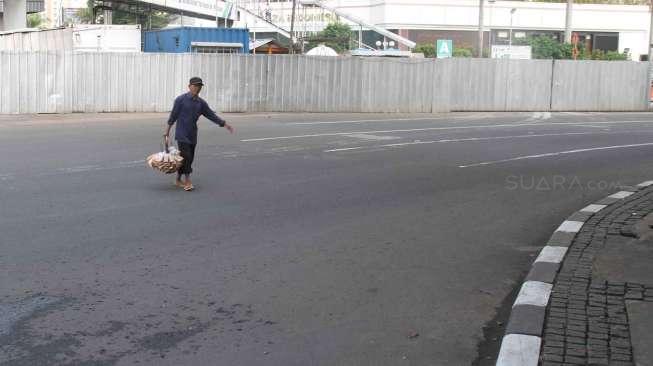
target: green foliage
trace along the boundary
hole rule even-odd
[[[38,28],[42,26],[43,24],[43,19],[40,13],[35,13],[27,15],[27,27],[30,28]]]
[[[630,60],[630,56],[626,53],[619,53],[615,51],[607,51],[604,56],[604,60],[615,61],[623,61]]]
[[[165,12],[159,11],[152,11],[150,15],[144,12],[131,11],[127,8],[118,7],[113,10],[112,17],[112,23],[117,25],[126,24],[140,24],[143,29],[158,29],[166,27],[172,21],[174,16]],[[103,23],[103,11],[97,10],[96,19],[93,19],[93,9],[96,5],[94,0],[89,0],[87,8],[79,9],[76,14],[82,23]]]
[[[432,58],[436,57],[436,51],[434,43],[423,43],[418,45],[414,48],[413,52],[418,53],[423,53],[425,58]],[[469,48],[459,47],[454,46],[453,57],[459,57],[468,58],[473,56],[473,49]]]
[[[571,53],[571,46],[567,51],[564,46],[564,45],[549,37],[545,36],[539,36],[537,37],[530,38],[528,42],[532,49],[532,54],[533,58],[538,59],[560,59],[567,58],[567,52]]]
[[[473,50],[470,48],[458,47],[458,48],[454,46],[453,55],[453,57],[469,58],[473,56]]]
[[[353,33],[349,25],[338,22],[334,22],[329,24],[320,32],[314,37],[308,39],[308,43],[305,47],[305,52],[321,44],[323,44],[333,49],[340,54],[350,49],[351,48]]]
[[[528,39],[528,43],[532,48],[532,54],[534,59],[573,59],[573,46],[568,43],[561,43],[556,40],[546,36],[539,36]],[[583,43],[579,43],[577,59],[582,60],[606,60],[610,61],[617,60],[629,60],[629,55],[611,51],[606,52],[601,50],[593,50],[592,52],[588,52]]]
[[[432,58],[436,57],[436,53],[435,46],[434,44],[426,43],[424,44],[419,44],[415,47],[413,52],[418,53],[423,53],[425,58]]]

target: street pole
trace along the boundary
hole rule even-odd
[[[483,48],[484,44],[483,40],[484,36],[484,0],[479,0],[479,15],[478,38],[478,54],[479,58],[483,58],[484,57],[483,52]]]
[[[512,43],[513,23],[513,16],[516,10],[517,9],[513,8],[510,13],[510,20],[509,39],[509,48],[511,51]]]
[[[652,4],[648,7],[651,13],[651,25],[648,32],[648,62],[650,63],[653,59],[653,2],[650,3]]]
[[[294,54],[294,37],[294,32],[295,14],[296,4],[296,0],[293,0],[292,3],[291,22],[290,33],[291,41],[290,39],[291,47],[291,54]]]
[[[650,104],[651,101],[653,81],[651,78],[653,66],[652,60],[653,62],[653,1],[651,1],[650,8],[651,17],[649,34],[648,57],[648,81],[647,100]]]
[[[572,33],[571,29],[572,17],[572,10],[573,0],[567,0],[566,15],[566,21],[564,39],[565,43],[571,43],[571,39]]]

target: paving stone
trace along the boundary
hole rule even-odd
[[[548,340],[550,341],[545,341],[545,345],[543,349],[543,351],[546,351],[546,349],[551,348],[551,349],[558,348],[564,348],[565,346],[565,342],[563,341],[552,341]]]
[[[581,327],[586,328],[588,324],[587,320],[581,319],[569,319],[567,322],[568,326],[572,327],[570,326]]]
[[[564,336],[566,333],[564,327],[555,327],[555,328],[546,326],[548,327],[546,332],[545,334],[557,335]]]
[[[644,296],[643,292],[640,292],[630,291],[626,293],[625,298],[629,300],[641,300],[645,297]]]
[[[588,360],[588,365],[593,366],[605,366],[609,365],[609,360],[607,357],[603,358],[594,357],[590,357]]]
[[[607,349],[603,350],[604,349],[597,349],[599,350],[593,349],[588,349],[588,358],[608,358],[608,355],[609,353]]]
[[[543,354],[542,359],[543,361],[562,362],[564,361],[564,357],[563,355],[547,354]],[[548,363],[543,363],[543,365],[546,365]],[[558,364],[559,366],[559,363],[555,363]]]
[[[589,334],[588,332],[588,338],[595,339],[603,340],[607,340],[609,339],[609,335],[606,333],[595,333],[590,332]]]
[[[588,346],[593,347],[595,346],[606,347],[608,346],[608,342],[607,340],[595,339],[588,339]]]
[[[574,365],[584,365],[586,364],[586,360],[584,357],[566,356],[565,355],[564,361],[567,363]]]
[[[567,335],[568,336],[573,338],[574,337],[578,337],[583,339],[584,340],[587,334],[585,333],[587,332],[574,331],[567,329],[566,333]]]
[[[567,316],[568,321],[571,325],[572,322],[586,322],[588,317],[585,315],[584,315],[569,313]]]
[[[566,339],[566,343],[569,344],[574,344],[585,345],[586,343],[586,338],[584,337],[567,336]]]
[[[576,331],[586,333],[588,327],[584,326],[568,325],[567,328],[568,331]]]
[[[565,337],[560,335],[554,334],[548,334],[548,332],[546,332],[544,337],[545,345],[548,345],[550,341],[551,342],[564,342],[565,338]]]
[[[577,235],[553,235],[549,241],[569,241],[567,254],[556,276],[547,316],[543,342],[547,350],[558,353],[549,353],[551,360],[543,359],[542,366],[548,363],[552,365],[633,365],[632,350],[625,300],[653,301],[653,287],[602,278],[593,277],[593,261],[604,246],[610,235],[618,235],[629,230],[645,216],[653,211],[653,189],[646,189],[624,200],[606,199],[602,201],[612,203],[609,207],[591,216],[587,216],[575,214],[571,216],[586,223]],[[564,364],[560,359],[560,351],[564,345]]]
[[[615,354],[611,354],[610,357],[611,360],[622,361],[631,361],[632,359],[633,358],[629,355]]]
[[[609,342],[610,346],[612,347],[612,346],[621,348],[625,348],[630,349],[631,345],[629,340],[624,338],[611,338]]]
[[[609,364],[611,366],[633,366],[635,365],[631,362],[625,361],[611,360]]]
[[[565,351],[565,355],[579,357],[586,357],[586,355],[587,353],[585,348],[566,348]]]

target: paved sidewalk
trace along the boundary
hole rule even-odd
[[[618,202],[596,202],[607,206],[592,214],[588,213],[584,224],[573,240],[554,283],[546,313],[540,358],[542,366],[575,365],[653,365],[653,228],[653,187],[649,186]]]

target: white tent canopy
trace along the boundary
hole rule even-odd
[[[310,50],[306,53],[306,55],[311,56],[338,56],[337,52],[331,48],[322,44]]]

